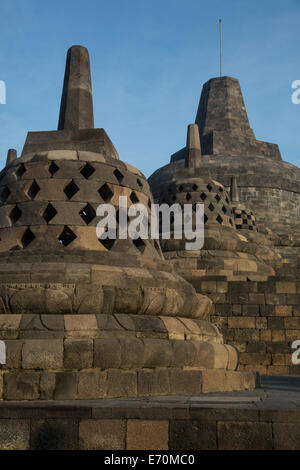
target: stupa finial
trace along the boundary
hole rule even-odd
[[[199,168],[201,165],[201,150],[199,130],[197,124],[189,124],[187,130],[187,135],[186,150],[187,148],[185,163],[185,168]]]
[[[62,130],[67,129],[71,130],[84,129],[94,129],[93,103],[91,81],[89,53],[85,47],[75,45],[70,48],[67,53],[64,81],[61,101],[58,130]]]

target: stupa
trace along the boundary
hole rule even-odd
[[[21,156],[12,149],[8,152],[7,163],[0,175],[1,206],[0,211],[0,339],[5,341],[7,349],[7,363],[1,366],[0,397],[5,400],[43,400],[96,399],[108,397],[141,397],[155,395],[188,395],[206,392],[251,388],[255,387],[255,373],[236,371],[239,358],[237,349],[224,343],[218,328],[207,320],[213,304],[209,298],[196,292],[192,285],[175,273],[171,265],[164,260],[159,243],[148,239],[98,239],[96,232],[98,204],[109,203],[118,208],[119,196],[126,196],[128,204],[142,203],[150,210],[153,198],[146,179],[141,172],[129,164],[121,161],[116,150],[104,129],[94,129],[92,92],[88,50],[80,46],[73,46],[68,51],[58,127],[57,131],[29,132]],[[117,210],[116,221],[118,226],[119,215]]]

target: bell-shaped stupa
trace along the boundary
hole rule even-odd
[[[1,396],[4,400],[75,399],[181,394],[188,395],[217,390],[221,391],[254,387],[255,383],[253,372],[237,372],[238,352],[234,347],[226,345],[218,329],[207,320],[213,303],[207,297],[197,293],[191,284],[175,273],[171,265],[164,260],[159,244],[156,240],[137,238],[99,239],[96,232],[98,220],[97,209],[100,204],[110,204],[116,208],[116,227],[120,223],[119,196],[125,197],[128,205],[141,203],[150,211],[153,198],[146,179],[140,171],[119,159],[118,154],[104,129],[94,129],[92,92],[88,50],[80,46],[74,46],[68,51],[58,130],[46,132],[29,132],[20,159],[13,149],[8,152],[7,164],[0,174],[0,300],[0,339],[6,342],[8,362],[0,367]]]

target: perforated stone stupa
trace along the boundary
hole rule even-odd
[[[7,345],[7,362],[0,370],[0,398],[5,400],[72,399],[180,394],[196,394],[209,391],[251,388],[255,385],[254,373],[237,372],[238,350],[225,344],[218,328],[207,320],[213,304],[208,297],[200,294],[164,260],[159,243],[151,240],[99,240],[96,234],[97,208],[100,203],[111,203],[117,208],[121,194],[127,198],[128,205],[139,202],[150,208],[153,198],[146,179],[140,171],[119,159],[118,154],[104,129],[94,129],[92,93],[88,51],[78,45],[68,50],[58,129],[50,132],[29,132],[20,158],[13,149],[8,152],[7,164],[0,174],[0,300],[0,338]]]

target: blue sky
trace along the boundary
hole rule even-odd
[[[59,0],[0,0],[0,79],[5,81],[7,88],[7,103],[0,106],[0,148],[1,168],[5,163],[7,148],[16,148],[21,153],[27,130],[56,130],[64,71],[66,50],[73,44],[85,45],[90,51],[94,99],[95,127],[104,127],[119,152],[121,159],[135,165],[148,176],[157,168],[167,163],[171,154],[184,145],[186,136],[186,125],[194,121],[203,82],[219,74],[218,37],[218,18],[223,18],[223,74],[239,78],[251,125],[258,139],[278,143],[284,160],[300,166],[299,142],[300,120],[300,106],[291,103],[291,82],[300,79],[299,56],[300,0],[209,0]]]

